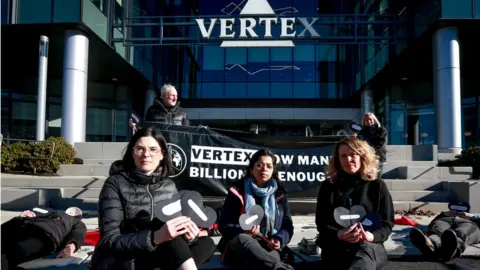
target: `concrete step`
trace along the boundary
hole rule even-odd
[[[75,149],[77,153],[77,157],[81,159],[92,159],[96,160],[109,159],[121,159],[128,142],[86,142],[84,143],[75,143]],[[415,146],[409,145],[387,145],[387,159],[389,162],[400,161],[434,161],[438,160],[438,149],[437,145],[419,145]]]
[[[470,167],[436,167],[435,165],[419,166],[413,165],[403,166],[402,163],[393,162],[385,165],[382,178],[387,179],[410,179],[433,180],[467,180],[472,179],[473,173],[473,169]],[[63,164],[58,171],[57,174],[61,176],[108,176],[110,168],[110,164]]]
[[[416,190],[439,191],[449,191],[449,181],[437,181],[419,180],[389,179],[384,180],[389,190]]]
[[[405,211],[414,210],[430,210],[436,213],[448,210],[448,203],[444,202],[430,202],[408,201],[394,201],[393,204],[395,210],[407,210]],[[316,199],[313,198],[309,199],[298,199],[290,198],[289,203],[292,213],[299,214],[316,214]]]
[[[52,176],[54,177],[44,176],[18,175],[11,174],[1,174],[2,182],[2,187],[19,188],[101,188],[108,176]],[[450,182],[457,182],[455,181],[428,180],[410,179],[383,179],[390,191],[391,190],[427,190],[436,191],[449,190]],[[310,197],[316,197],[316,190],[312,194],[303,196]]]
[[[410,201],[433,202],[449,202],[451,196],[449,191],[439,191],[417,190],[391,190],[390,193],[394,201]]]
[[[120,159],[83,159],[83,164],[90,165],[90,164],[95,165],[110,165],[114,162]]]
[[[101,188],[106,180],[107,176],[55,176],[51,177],[47,176],[16,175],[12,174],[2,174],[1,177],[2,182],[1,183],[2,188],[8,187],[25,188],[31,187],[40,188]]]
[[[438,149],[437,145],[414,145],[416,146],[408,145],[387,145],[387,162],[400,161],[438,161]]]
[[[397,178],[402,179],[410,179],[433,180],[467,180],[472,179],[473,173],[473,167],[446,167],[424,166],[407,166],[403,167],[397,167]],[[391,178],[389,177],[383,177],[386,178]]]
[[[107,165],[103,164],[62,164],[57,172],[58,175],[63,176],[109,176],[110,164]]]

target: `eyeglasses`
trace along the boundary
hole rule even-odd
[[[161,149],[159,148],[150,148],[138,147],[134,147],[133,150],[134,154],[139,155],[144,155],[148,149],[149,154],[152,156],[158,155],[161,151]]]

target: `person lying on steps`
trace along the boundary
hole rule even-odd
[[[53,253],[59,251],[58,258],[65,258],[71,256],[74,252],[78,251],[83,244],[87,230],[85,224],[81,221],[82,217],[82,211],[76,207],[70,207],[65,212],[61,211],[49,211],[42,209],[35,208],[34,211],[27,210],[23,212],[18,216],[8,221],[1,225],[2,241],[1,240],[2,250],[2,270],[15,269],[22,269],[16,265],[52,254]]]
[[[428,236],[424,234],[421,230],[415,227],[410,230],[410,242],[416,247],[426,256],[446,262],[451,260],[456,257],[460,257],[468,246],[480,243],[480,221],[479,216],[469,213],[470,206],[466,203],[449,202],[449,210],[441,213],[431,221],[428,227]]]

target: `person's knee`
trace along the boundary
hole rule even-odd
[[[242,233],[233,238],[232,241],[234,243],[239,244],[243,246],[255,240],[251,235],[245,234]]]
[[[205,253],[214,253],[216,249],[216,245],[214,241],[211,237],[201,237],[197,240],[198,244],[199,245],[200,245],[202,249]]]

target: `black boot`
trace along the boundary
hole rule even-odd
[[[458,244],[457,237],[456,233],[453,230],[449,229],[445,231],[444,232],[441,237],[442,246],[439,250],[439,255],[441,259],[442,260],[446,262],[451,260],[457,255],[458,249],[457,250]]]
[[[422,254],[427,256],[431,256],[434,254],[435,250],[435,246],[433,242],[419,229],[415,227],[413,227],[410,232],[410,240],[413,245],[417,248],[419,249]]]

